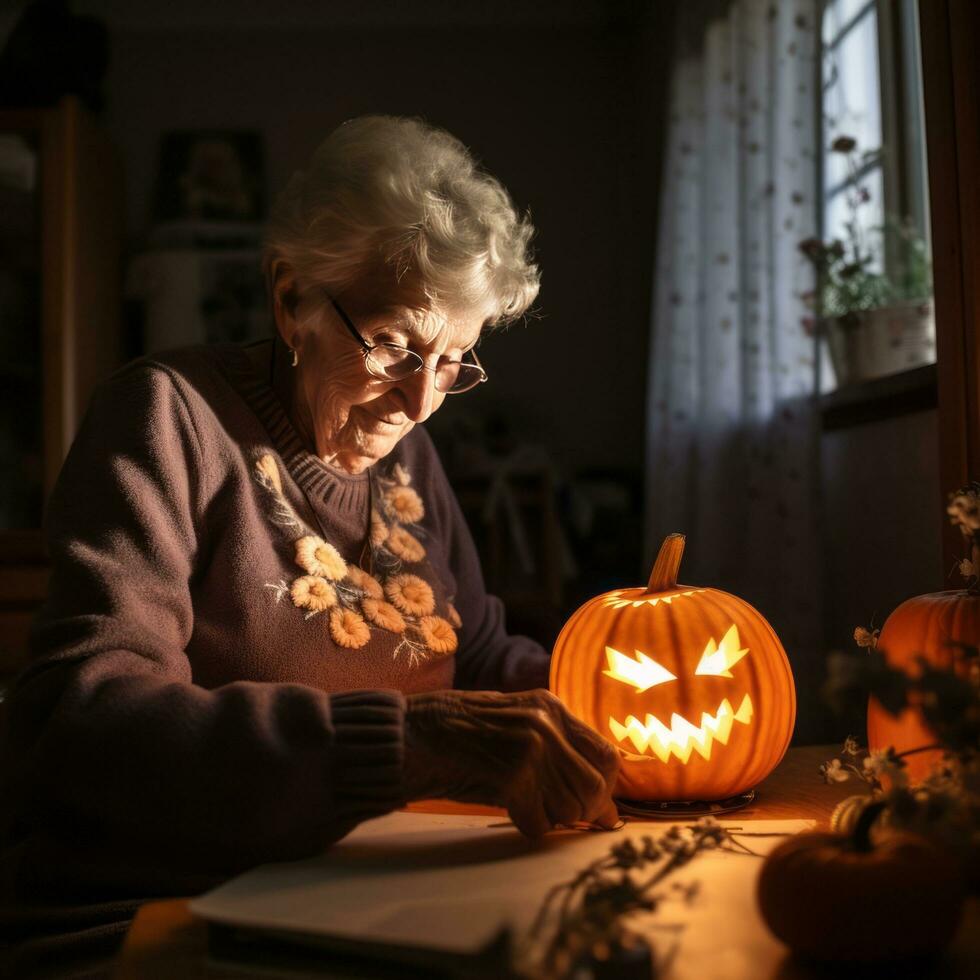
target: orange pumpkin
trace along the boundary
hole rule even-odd
[[[795,721],[795,691],[788,659],[773,629],[751,605],[723,591],[676,584],[685,538],[677,533],[664,540],[647,587],[616,590],[590,600],[574,613],[559,635],[552,657],[550,688],[573,714],[587,723],[618,749],[622,764],[616,795],[642,801],[694,801],[727,799],[755,787],[779,762],[789,743]]]
[[[868,830],[884,804],[874,803],[864,809],[851,834],[813,832],[797,834],[780,843],[767,857],[757,881],[757,899],[762,916],[773,933],[799,955],[820,960],[854,962],[895,961],[895,967],[910,967],[906,958],[928,956],[947,946],[957,931],[965,896],[964,879],[953,857],[924,838],[894,831],[872,845]],[[892,971],[895,976],[914,975],[900,968]]]
[[[952,669],[954,650],[950,641],[980,645],[980,593],[973,588],[928,594],[912,598],[899,605],[884,623],[877,644],[889,664],[915,677],[919,671],[918,657],[924,657],[933,667]],[[892,747],[900,753],[934,744],[936,740],[916,706],[909,707],[896,716],[887,712],[877,699],[871,697],[868,709],[868,745],[874,752]],[[906,756],[907,774],[911,780],[922,780],[941,757],[941,752],[937,750]]]

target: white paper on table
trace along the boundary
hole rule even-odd
[[[395,813],[365,823],[323,855],[302,861],[261,866],[222,885],[191,903],[190,912],[210,922],[322,941],[338,940],[383,952],[383,947],[422,949],[437,954],[474,954],[487,946],[504,924],[512,926],[518,939],[525,935],[550,886],[566,881],[626,837],[658,836],[670,826],[665,822],[635,822],[616,832],[558,831],[532,843],[502,818]],[[656,912],[631,917],[631,926],[650,937],[671,980],[736,980],[759,976],[782,959],[785,949],[769,934],[756,909],[754,890],[761,859],[722,851],[704,851],[654,891],[665,895],[673,882],[700,886],[692,902],[677,898],[662,902]],[[742,838],[748,847],[764,855],[788,835],[812,828],[814,821],[741,821],[736,818],[719,823],[751,833],[780,835]]]

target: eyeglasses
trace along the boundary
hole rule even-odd
[[[435,378],[435,386],[438,391],[448,394],[462,393],[487,380],[487,375],[472,349],[463,356],[471,359],[456,361],[441,357],[435,368],[428,368],[420,355],[409,349],[393,343],[369,344],[360,334],[347,314],[332,296],[327,296],[353,338],[361,347],[366,369],[374,377],[380,380],[392,382],[402,381],[421,370],[433,371]]]

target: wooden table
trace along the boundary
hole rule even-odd
[[[147,903],[141,908],[130,929],[116,964],[113,980],[196,980],[264,975],[209,961],[207,955],[207,928],[205,923],[193,917],[188,910],[189,898]],[[837,746],[810,746],[790,749],[781,764],[760,787],[753,803],[739,810],[738,817],[761,819],[812,819],[826,827],[833,809],[840,800],[863,789],[851,782],[826,786],[818,774],[819,764],[835,755]],[[980,901],[972,898],[966,920],[948,965],[929,978],[980,977]],[[443,801],[428,801],[410,805],[409,809],[424,812],[464,814],[504,814],[501,810]],[[788,960],[772,980],[801,980],[824,975]],[[325,972],[319,976],[348,978],[355,975]]]

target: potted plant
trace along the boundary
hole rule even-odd
[[[838,386],[915,367],[935,361],[935,333],[930,262],[926,243],[912,221],[888,217],[882,225],[870,227],[862,216],[872,197],[860,178],[860,160],[855,139],[840,135],[830,149],[847,157],[847,177],[844,185],[848,212],[844,239],[822,240],[810,237],[799,244],[800,251],[813,263],[817,272],[817,289],[807,296],[825,330]]]

